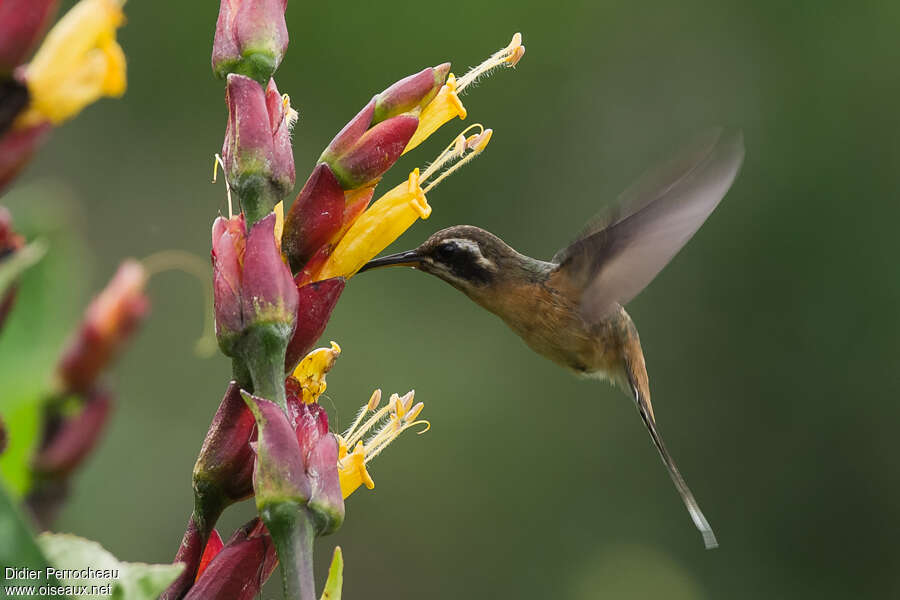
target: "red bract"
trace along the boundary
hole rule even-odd
[[[297,364],[311,349],[324,332],[332,312],[345,286],[346,280],[342,278],[333,278],[326,280],[305,285],[298,289],[298,312],[296,328],[287,348],[285,366],[285,372],[291,373]]]
[[[185,600],[207,600],[218,598],[233,600],[251,600],[259,594],[262,587],[277,565],[277,559],[274,544],[258,517],[238,529],[219,552],[214,556],[185,597]]]
[[[88,306],[78,330],[67,346],[58,365],[57,371],[64,390],[70,392],[84,392],[91,388],[100,373],[118,354],[148,310],[149,302],[144,292],[147,275],[143,266],[135,260],[126,260],[120,266],[110,283]]]
[[[286,217],[283,238],[283,248],[290,261],[293,270],[298,271],[305,265],[318,249],[330,241],[341,230],[344,221],[345,201],[344,191],[327,164],[321,162],[315,168],[294,202]]]
[[[0,74],[10,72],[17,66],[23,63],[29,52],[41,35],[55,12],[58,4],[58,0],[0,0]]]
[[[280,63],[286,51],[289,39],[285,19],[287,0],[221,0],[212,53],[212,66],[215,73],[222,78],[231,73],[240,73],[252,77],[262,84],[270,77]]]
[[[195,580],[199,578],[213,559],[223,549],[224,544],[217,530],[213,529],[212,533],[208,541],[201,557]]]

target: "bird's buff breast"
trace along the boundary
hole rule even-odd
[[[502,318],[512,330],[520,336],[532,350],[579,375],[602,378],[614,377],[620,369],[620,356],[617,329],[614,317],[592,326],[580,316],[576,307],[565,297],[544,286],[525,294],[504,294],[499,297],[507,299],[501,306],[485,306]]]

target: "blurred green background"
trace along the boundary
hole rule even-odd
[[[330,137],[374,94],[404,75],[449,59],[459,74],[522,31],[528,52],[515,72],[500,72],[464,96],[470,118],[496,130],[486,155],[428,195],[435,214],[414,226],[392,249],[406,249],[441,227],[467,222],[492,230],[524,253],[547,258],[645,169],[700,131],[719,124],[744,129],[748,157],[732,191],[695,238],[629,309],[642,335],[660,428],[720,539],[721,549],[706,552],[628,399],[608,386],[576,379],[534,354],[499,321],[438,280],[404,269],[353,278],[325,334],[344,348],[322,402],[342,428],[375,387],[402,393],[414,387],[434,428],[424,436],[405,435],[372,464],[376,490],[356,492],[347,502],[347,522],[336,535],[319,541],[320,585],[334,543],[345,549],[345,598],[811,598],[900,596],[900,486],[895,445],[900,381],[900,281],[897,277],[900,143],[900,4],[888,2],[765,1],[597,2],[312,3],[292,0],[287,13],[292,45],[276,78],[302,114],[294,135],[299,187]],[[129,60],[129,91],[123,100],[102,102],[59,130],[3,202],[22,208],[52,194],[65,196],[94,258],[47,315],[71,319],[123,258],[176,248],[207,256],[211,221],[224,206],[224,186],[209,184],[213,153],[219,151],[224,130],[223,85],[210,74],[209,53],[218,2],[131,1],[121,39]],[[192,354],[204,307],[199,282],[179,273],[163,273],[150,281],[153,315],[112,375],[120,402],[108,434],[81,473],[56,529],[94,538],[123,560],[170,562],[190,511],[190,469],[230,373],[225,358],[202,359]],[[432,158],[464,125],[455,121],[396,166],[385,180],[383,191]],[[223,535],[251,516],[252,503],[226,513]],[[271,584],[264,597],[281,597]]]

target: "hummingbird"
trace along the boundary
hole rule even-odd
[[[742,164],[744,153],[742,134],[715,130],[700,136],[670,160],[649,171],[587,225],[578,237],[546,262],[519,253],[494,234],[474,226],[458,225],[436,232],[416,249],[372,259],[360,271],[391,266],[406,266],[434,275],[462,292],[479,305],[498,316],[536,352],[578,375],[608,380],[631,397],[659,455],[708,549],[718,547],[716,537],[663,441],[654,416],[645,361],[637,329],[623,306],[644,289],[696,232],[729,190]]]

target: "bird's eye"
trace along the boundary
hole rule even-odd
[[[461,251],[460,247],[455,243],[443,243],[437,247],[435,253],[437,258],[442,261],[448,261],[460,255]]]

